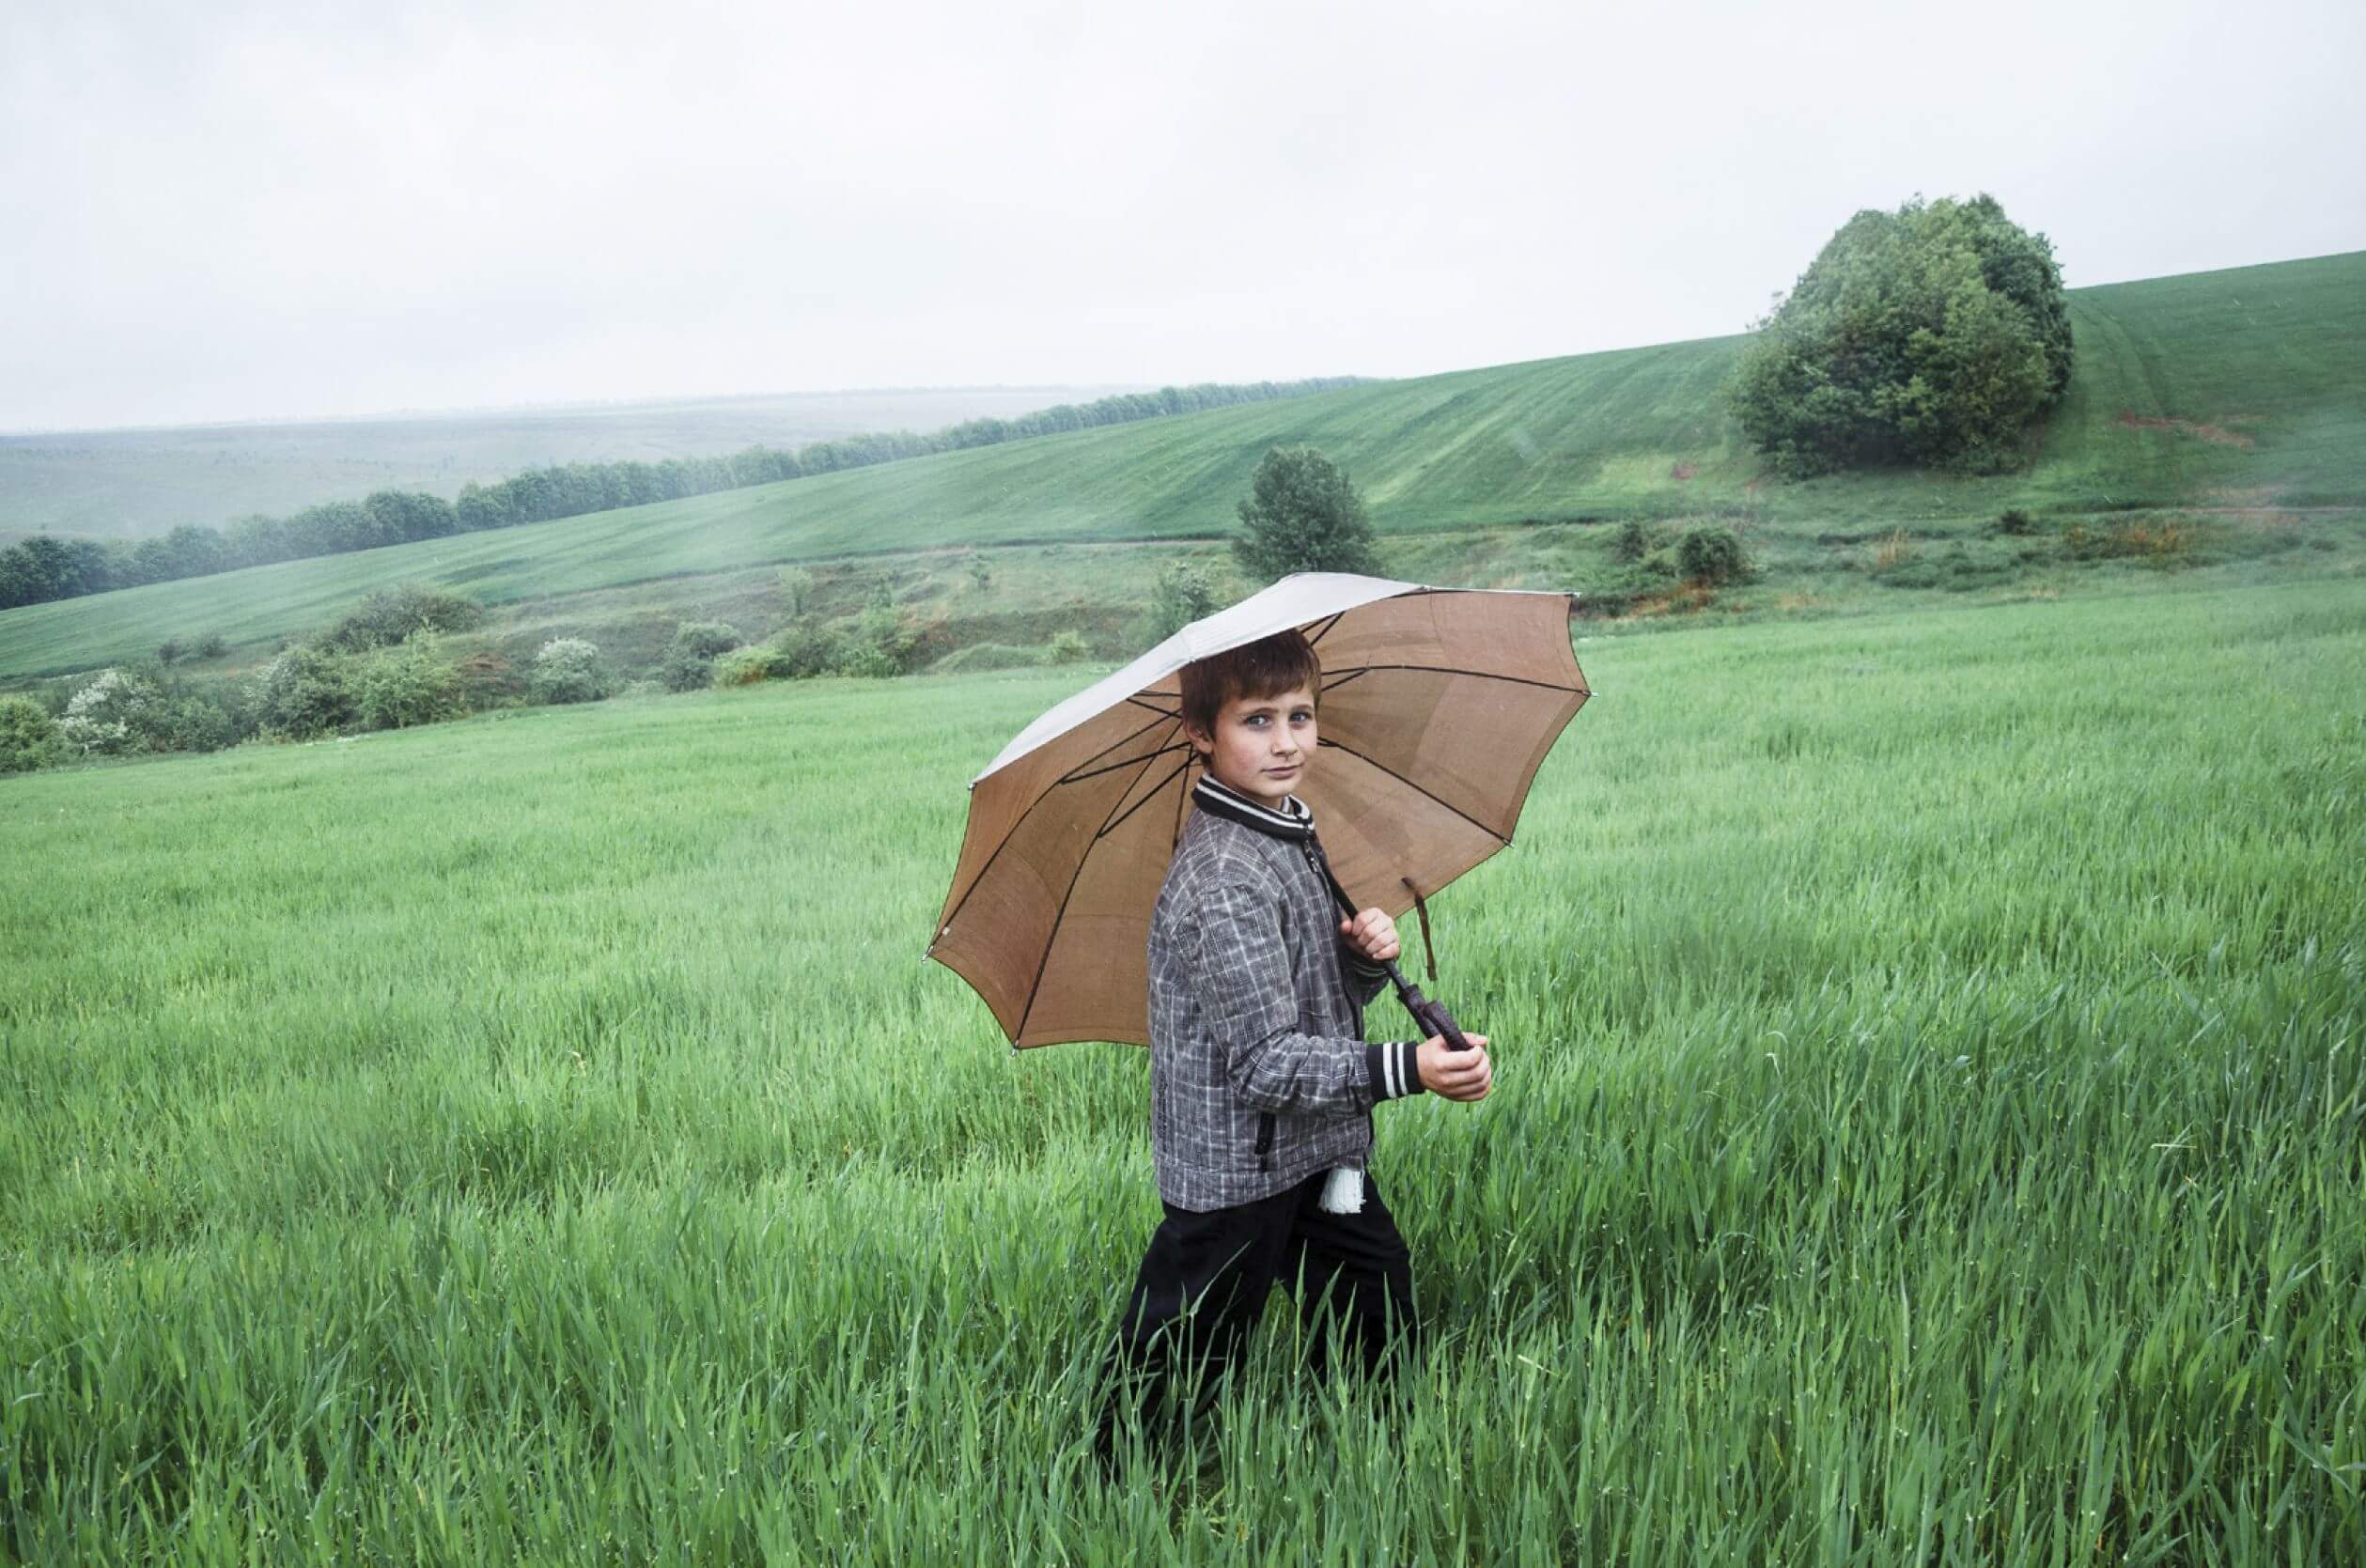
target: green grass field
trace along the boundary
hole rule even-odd
[[[750,571],[782,563],[984,547],[1212,538],[1229,532],[1253,466],[1271,443],[1314,442],[1347,468],[1406,563],[1446,567],[1432,582],[1547,581],[1585,590],[1607,568],[1608,530],[1584,530],[1584,520],[1720,516],[1791,576],[1779,589],[1829,598],[1834,572],[1856,567],[1865,541],[1896,529],[1950,551],[2014,505],[2060,518],[2172,507],[2237,551],[2284,549],[2319,525],[2339,527],[2347,551],[2366,501],[2366,253],[2074,291],[2079,369],[2028,472],[1983,480],[1893,473],[1786,485],[1765,480],[1715,399],[1740,338],[1710,340],[1477,370],[1025,442],[561,521],[262,567],[0,613],[0,684],[145,656],[165,638],[222,634],[247,659],[327,622],[372,588],[415,579],[551,618],[551,602],[625,589],[632,598],[731,598]],[[1988,545],[1966,569],[2016,581],[2028,575]],[[1573,554],[1527,525],[1575,522],[1586,544]],[[1023,554],[1011,558],[1006,583],[1047,571]],[[1158,551],[1131,568],[1137,598],[1155,573]]]
[[[2366,1560],[2366,585],[2354,581],[1585,639],[1578,650],[1596,693],[1540,775],[1517,844],[1436,901],[1442,996],[1495,1039],[1499,1088],[1486,1104],[1383,1107],[1374,1173],[1408,1230],[1434,1342],[1405,1372],[1402,1421],[1368,1388],[1306,1384],[1282,1312],[1229,1396],[1210,1456],[1103,1489],[1084,1473],[1084,1382],[1153,1220],[1144,1053],[1080,1044],[1013,1056],[957,977],[919,958],[958,846],[966,777],[1082,674],[828,683],[513,713],[351,740],[31,776],[0,782],[0,1557],[26,1560],[1416,1562],[2330,1563]]]

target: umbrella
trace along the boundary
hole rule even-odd
[[[1574,596],[1559,592],[1448,589],[1351,574],[1297,574],[1182,630],[1032,722],[973,782],[964,846],[926,955],[955,970],[984,999],[1014,1048],[1085,1039],[1148,1044],[1146,950],[1150,917],[1189,809],[1195,759],[1181,731],[1177,671],[1193,660],[1296,627],[1306,633],[1323,662],[1318,756],[1298,792],[1313,808],[1342,905],[1400,913],[1510,843],[1526,793],[1551,745],[1589,695],[1567,633]],[[1427,1027],[1442,1017],[1391,968],[1401,997]]]

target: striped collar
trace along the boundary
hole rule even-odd
[[[1315,831],[1312,809],[1294,795],[1284,797],[1280,811],[1232,789],[1203,771],[1192,788],[1193,804],[1212,815],[1274,837],[1300,842],[1312,839]]]

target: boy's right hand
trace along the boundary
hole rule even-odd
[[[1491,1087],[1491,1063],[1486,1049],[1487,1036],[1466,1032],[1464,1037],[1474,1049],[1458,1051],[1446,1044],[1441,1036],[1431,1036],[1418,1047],[1417,1068],[1424,1088],[1447,1099],[1473,1102],[1487,1096]]]

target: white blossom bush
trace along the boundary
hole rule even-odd
[[[59,737],[86,755],[119,753],[136,749],[135,727],[159,696],[152,685],[108,668],[72,696],[56,726]]]
[[[544,703],[570,703],[597,700],[608,694],[613,683],[609,672],[595,644],[579,638],[560,638],[546,643],[536,656],[532,679],[537,693]]]
[[[263,669],[254,682],[252,697],[264,733],[278,739],[304,739],[339,732],[358,722],[352,660],[312,646],[300,645],[283,651]]]

